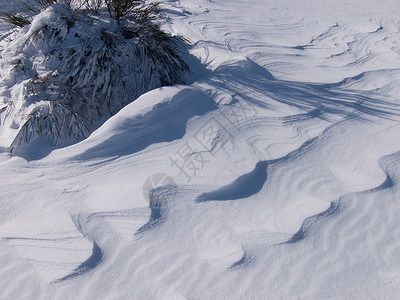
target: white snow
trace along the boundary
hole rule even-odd
[[[169,32],[187,37],[195,45],[191,51],[209,70],[195,68],[193,84],[161,88],[148,92],[113,116],[88,138],[77,144],[52,151],[39,142],[21,156],[11,156],[4,147],[0,149],[0,299],[290,299],[396,299],[400,293],[400,139],[399,106],[400,78],[400,2],[392,0],[327,0],[279,1],[247,0],[171,0],[164,3],[170,21],[163,27]],[[148,178],[157,173],[165,173],[175,184],[157,186],[145,197],[143,187]]]

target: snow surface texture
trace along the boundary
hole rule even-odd
[[[104,121],[145,92],[163,86],[184,83],[185,74],[188,70],[187,64],[171,49],[177,46],[179,39],[156,40],[153,36],[136,24],[129,25],[132,38],[125,38],[122,31],[115,22],[68,9],[58,3],[50,7],[35,17],[30,25],[25,27],[9,42],[4,43],[0,63],[2,69],[0,87],[0,126],[1,146],[9,147],[12,152],[19,151],[23,148],[31,148],[33,144],[43,143],[45,136],[53,146],[65,146],[84,139]]]
[[[400,292],[400,190],[400,125],[399,121],[400,67],[400,2],[396,1],[231,0],[177,0],[164,3],[171,21],[164,29],[189,37],[195,46],[192,51],[211,71],[196,74],[197,80],[192,85],[161,88],[148,92],[123,109],[85,140],[75,145],[53,151],[43,159],[33,152],[24,158],[1,153],[0,210],[0,290],[1,298],[151,299],[397,299]]]

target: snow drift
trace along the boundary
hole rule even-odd
[[[153,89],[123,108],[86,139],[79,143],[53,151],[43,159],[30,159],[0,151],[0,298],[15,299],[239,299],[397,299],[400,294],[400,189],[400,109],[399,0],[355,0],[284,0],[278,1],[250,0],[172,0],[164,2],[171,22],[165,24],[164,30],[189,37],[195,45],[191,50],[211,71],[191,84]],[[157,187],[158,174],[173,179]]]

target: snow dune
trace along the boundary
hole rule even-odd
[[[396,299],[400,292],[399,219],[400,141],[399,136],[400,22],[398,1],[311,1],[268,1],[177,0],[164,2],[170,22],[164,25],[166,30],[188,37],[194,44],[192,51],[210,71],[195,72],[191,85],[161,88],[149,92],[124,108],[83,142],[44,154],[41,145],[19,156],[11,156],[3,149],[0,155],[1,172],[0,191],[0,294],[2,298],[155,299]],[[142,192],[146,179],[157,173],[164,173],[174,183],[153,188],[146,197]]]

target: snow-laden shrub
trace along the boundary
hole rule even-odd
[[[10,11],[4,12],[0,12],[0,18],[16,26],[21,27],[30,24],[33,17],[50,6],[59,3],[70,9],[83,9],[90,10],[95,13],[99,12],[101,8],[107,8],[110,17],[114,19],[119,23],[123,20],[129,19],[140,23],[158,20],[162,17],[162,10],[160,7],[160,2],[149,0],[150,1],[144,0],[24,0],[16,3],[16,9],[11,8]]]
[[[23,27],[11,42],[5,43],[0,61],[1,69],[0,94],[0,136],[10,149],[27,144],[41,136],[45,136],[54,146],[63,146],[84,139],[105,120],[145,92],[161,86],[183,83],[188,66],[180,57],[177,49],[180,39],[171,37],[161,31],[157,24],[132,22],[125,20],[123,26],[108,18],[85,14],[55,3],[33,18],[31,24]]]

